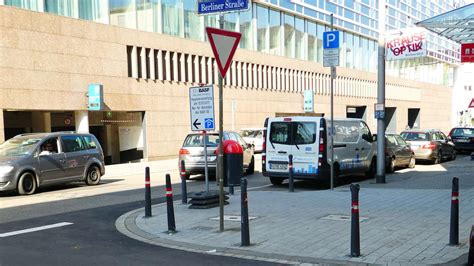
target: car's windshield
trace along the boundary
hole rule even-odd
[[[9,156],[21,156],[31,154],[34,150],[36,146],[36,144],[42,139],[38,138],[34,138],[25,136],[21,137],[16,137],[8,140],[2,144],[0,146],[0,155]]]
[[[458,128],[453,130],[452,136],[457,137],[474,137],[474,129],[466,128]]]
[[[192,135],[188,135],[184,142],[183,146],[186,147],[203,147],[203,135],[193,134]],[[217,135],[207,135],[207,146],[210,147],[217,147],[218,142],[219,140],[219,136]]]
[[[407,141],[429,141],[429,137],[427,133],[419,132],[403,132],[400,134],[403,139]]]
[[[254,138],[257,137],[262,137],[262,131],[260,130],[241,130],[240,133],[241,136],[244,137]]]

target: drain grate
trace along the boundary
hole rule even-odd
[[[239,215],[224,215],[224,221],[230,221],[237,222],[241,222],[241,216]],[[219,218],[221,217],[213,217],[209,219],[215,221],[219,221]],[[253,220],[258,218],[257,217],[251,216],[249,216],[249,220]]]
[[[342,221],[351,221],[351,216],[347,215],[343,215],[331,214],[332,215],[328,215],[321,218],[319,219],[325,220]],[[369,217],[367,217],[361,216],[363,217],[359,217],[359,221],[362,222],[369,219]]]

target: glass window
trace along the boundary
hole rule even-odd
[[[304,20],[296,17],[295,22],[295,46],[295,54],[296,58],[305,60],[305,50],[306,44],[304,41],[304,35],[305,29]]]
[[[353,35],[349,33],[344,33],[344,39],[346,46],[346,67],[348,68],[352,68],[354,65],[354,59],[353,61],[355,51],[354,50],[354,46]]]
[[[428,134],[420,132],[403,132],[400,134],[403,139],[407,141],[428,141],[430,140]]]
[[[86,149],[81,137],[79,136],[63,136],[61,138],[63,145],[64,152],[74,152],[84,150]]]
[[[316,24],[313,22],[308,21],[307,24],[308,48],[308,60],[311,61],[317,61],[317,35]]]
[[[75,1],[71,0],[45,0],[44,3],[44,8],[45,12],[52,13],[64,16],[73,17],[77,19],[78,15],[77,13],[78,9],[76,5],[77,4]]]
[[[83,136],[84,144],[85,142],[85,147],[88,149],[93,149],[97,148],[97,144],[94,138],[90,136]]]
[[[324,26],[318,24],[317,27],[317,48],[317,58],[318,62],[322,63],[323,57],[323,34],[325,30],[324,31]]]
[[[249,11],[240,13],[239,18],[240,27],[240,31],[242,35],[240,42],[240,48],[250,49],[250,50],[254,48],[252,44],[253,40],[252,27],[252,12],[250,9]]]
[[[268,24],[269,20],[268,13],[268,8],[263,7],[261,6],[257,6],[257,50],[263,52],[269,52],[268,41],[269,34],[268,31]]]
[[[183,4],[181,0],[161,0],[162,29],[162,33],[174,36],[184,37],[183,14]]]
[[[154,3],[144,0],[139,0],[136,2],[138,30],[139,29],[140,30],[152,32],[158,32],[158,26],[156,22],[157,20],[158,8],[158,4]]]
[[[354,0],[345,0],[344,3],[345,3],[345,7],[347,7],[353,9],[354,7]]]
[[[186,137],[186,138],[183,144],[183,147],[203,147],[204,145],[203,139],[203,135],[199,134],[191,134]],[[207,141],[206,146],[211,147],[217,147],[219,142],[219,135],[215,134],[208,134],[207,137]]]
[[[135,29],[137,28],[136,21],[137,23],[136,16],[136,8],[134,0],[125,0],[121,1],[109,0],[110,18],[110,24],[128,28]]]
[[[315,142],[316,138],[316,133],[315,135],[316,129],[316,123],[312,122],[296,122],[294,123],[295,131],[295,138],[294,140],[295,144],[311,144]]]
[[[285,18],[284,25],[284,30],[285,36],[284,34],[285,52],[285,56],[292,58],[296,57],[295,56],[295,34],[294,21],[294,17],[290,15],[285,15],[284,20]]]
[[[203,17],[197,14],[196,9],[196,4],[192,1],[184,1],[184,37],[195,40],[204,40],[204,34]]]
[[[280,40],[281,32],[280,34],[281,23],[280,12],[275,10],[270,9],[269,16],[270,39],[269,47],[270,45],[269,53],[277,55],[281,55],[281,49]]]
[[[360,132],[360,126],[358,121],[335,121],[334,126],[335,133],[334,138],[334,143],[340,143],[357,142],[359,138]]]
[[[27,9],[35,11],[43,11],[44,9],[43,5],[43,1],[36,1],[26,0],[28,1],[22,0],[5,0],[5,5],[18,7],[19,8]]]
[[[284,122],[273,122],[272,124],[271,122],[270,133],[270,142],[275,143],[285,144],[289,144],[289,133],[290,123]]]
[[[393,135],[388,135],[386,136],[387,146],[391,147],[395,147],[397,146],[397,142],[395,136]]]
[[[224,29],[232,31],[238,31],[237,17],[238,19],[237,13],[228,13],[224,15]]]
[[[108,23],[108,9],[107,2],[102,0],[82,0],[78,2],[79,19],[89,20],[104,23]]]
[[[6,141],[0,145],[0,155],[5,156],[22,156],[30,154],[35,150],[37,143],[41,141],[41,138],[33,138],[30,136],[17,136]]]
[[[50,154],[59,153],[58,144],[58,138],[56,137],[54,138],[52,138],[48,139],[41,144],[40,149],[39,151],[41,155],[45,155]]]
[[[395,135],[395,137],[399,145],[403,146],[407,146],[407,144],[399,135]]]

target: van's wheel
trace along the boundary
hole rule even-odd
[[[254,156],[252,156],[251,161],[248,168],[247,167],[246,174],[248,175],[253,174],[255,169]]]
[[[19,179],[17,189],[19,194],[22,195],[30,195],[35,193],[37,186],[35,175],[29,172],[26,172],[21,175]]]
[[[412,155],[410,158],[409,165],[408,163],[408,168],[415,168],[416,162],[416,160],[414,156]]]
[[[269,177],[270,181],[273,185],[279,186],[282,185],[283,182],[283,178],[275,177]]]
[[[376,174],[376,158],[373,158],[371,162],[371,164],[369,170],[365,172],[365,176],[368,178],[374,178]]]
[[[89,167],[85,181],[86,184],[90,186],[92,185],[96,185],[100,183],[101,176],[99,168],[97,166],[93,165],[94,166]]]
[[[388,173],[393,173],[395,170],[395,159],[392,157],[390,157],[390,160],[387,170]]]

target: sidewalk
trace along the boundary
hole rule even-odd
[[[240,222],[225,221],[225,232],[219,232],[219,221],[210,219],[219,216],[219,209],[198,210],[190,209],[176,200],[174,206],[178,233],[171,235],[166,234],[167,228],[166,205],[160,204],[153,207],[153,217],[145,219],[143,208],[125,214],[117,220],[116,225],[119,231],[135,239],[153,244],[186,250],[214,254],[272,261],[281,263],[348,264],[418,265],[435,264],[461,265],[460,256],[468,252],[468,237],[470,228],[474,221],[474,163],[466,157],[437,166],[416,166],[415,171],[403,170],[391,175],[387,175],[387,184],[373,184],[373,180],[361,181],[360,200],[360,216],[361,258],[350,258],[350,219],[343,219],[351,215],[351,197],[348,185],[331,190],[317,191],[298,191],[294,193],[269,191],[248,191],[249,215],[256,218],[250,221],[250,237],[252,245],[248,247],[240,247]],[[450,180],[455,174],[460,180],[460,246],[449,246],[450,197],[451,199]],[[228,200],[230,204],[225,207],[225,214],[240,216],[240,195],[238,192]]]

